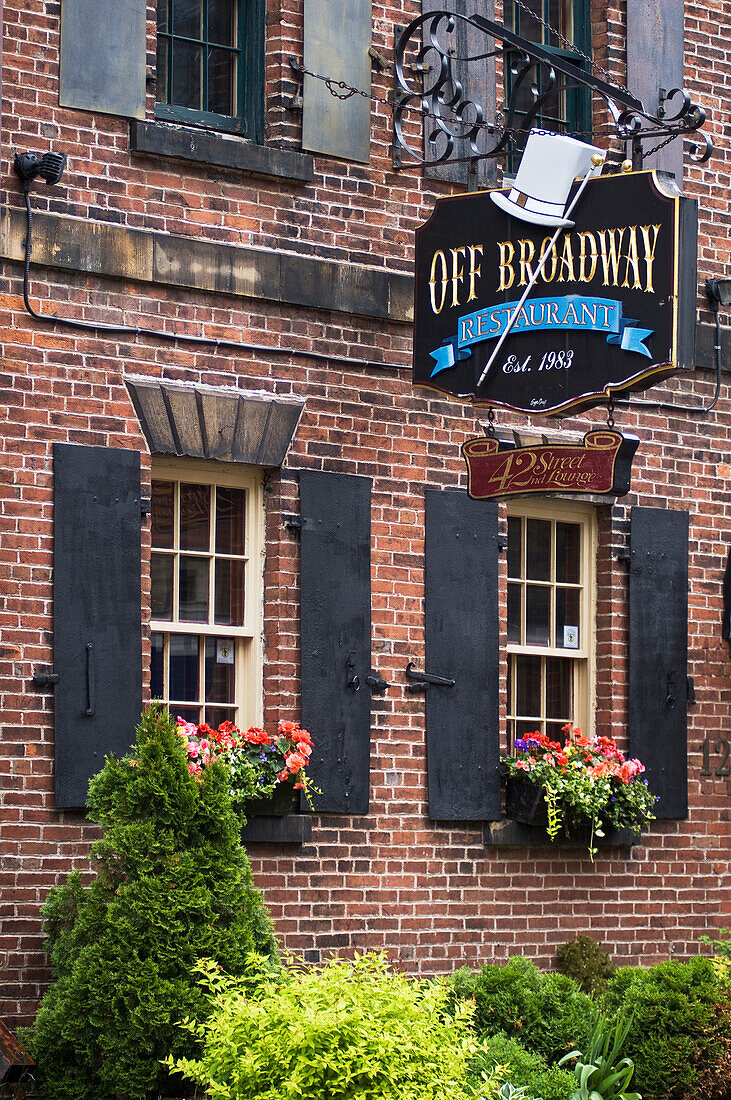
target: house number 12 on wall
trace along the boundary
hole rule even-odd
[[[731,741],[724,739],[720,739],[713,741],[707,738],[703,743],[702,749],[703,753],[703,766],[700,774],[704,776],[728,777],[731,773]],[[712,756],[717,756],[718,760],[712,760]],[[711,766],[715,762],[715,768]]]

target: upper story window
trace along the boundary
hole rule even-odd
[[[238,132],[256,140],[260,139],[263,93],[263,21],[262,0],[157,0],[157,94],[156,115],[161,118]]]
[[[587,63],[578,51],[588,55],[590,47],[590,24],[588,0],[505,0],[505,26],[528,41],[538,43],[555,55],[569,61],[581,69],[588,69]],[[556,132],[568,133],[588,141],[591,135],[591,107],[588,89],[571,85],[561,74],[557,73],[557,84],[541,107],[533,125]],[[514,103],[518,113],[518,124],[534,103],[533,84],[540,95],[546,90],[543,69],[535,79],[535,70],[517,87],[517,78],[520,70],[518,53],[507,51],[505,69],[506,97],[511,97],[515,89]],[[511,158],[515,161],[508,169],[514,172],[517,168],[517,158]],[[571,50],[566,43],[574,44],[579,50]]]
[[[157,459],[153,462],[151,582],[151,695],[167,704],[175,717],[216,726],[225,719],[244,726],[261,722],[263,587],[263,510],[261,480],[258,471],[231,466]]]
[[[508,742],[537,729],[557,740],[562,740],[561,727],[568,722],[589,730],[592,715],[594,632],[594,514],[590,509],[552,504],[513,502],[508,507],[507,647],[508,653]]]

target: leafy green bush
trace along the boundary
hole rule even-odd
[[[648,1100],[719,1100],[731,1092],[731,990],[715,973],[710,960],[698,957],[687,962],[665,962],[649,968],[629,967],[619,969],[600,996],[605,1008],[612,1011],[620,1009],[633,1017],[625,1045],[625,1052],[635,1063],[633,1086]]]
[[[609,977],[616,971],[608,954],[597,941],[587,935],[578,935],[560,946],[557,951],[558,967],[561,972],[575,980],[583,992],[590,994],[596,989],[600,988]]]
[[[731,929],[727,928],[720,928],[718,931],[718,938],[712,938],[704,935],[699,938],[701,942],[713,948],[714,954],[720,957],[731,958]]]
[[[508,1037],[503,1033],[484,1039],[479,1051],[470,1064],[471,1077],[478,1086],[483,1074],[494,1078],[496,1069],[501,1070],[497,1075],[497,1084],[508,1081],[516,1087],[523,1087],[530,1096],[540,1097],[544,1100],[571,1100],[575,1087],[574,1075],[568,1071],[548,1064],[540,1055],[528,1050],[516,1039]]]
[[[554,1062],[575,1046],[582,1046],[588,1039],[595,1014],[591,999],[582,992],[573,980],[561,974],[542,974],[530,960],[514,955],[505,965],[487,964],[479,971],[459,970],[451,978],[451,987],[454,998],[475,1000],[475,1026],[481,1035],[496,1035],[501,1032],[518,1039],[526,1048],[539,1054],[548,1062]]]
[[[450,1013],[445,983],[421,981],[391,971],[382,956],[363,955],[351,962],[336,959],[316,969],[290,968],[284,980],[264,980],[260,985],[223,976],[212,966],[204,970],[213,1006],[207,1021],[186,1025],[201,1042],[202,1053],[199,1059],[169,1058],[167,1064],[219,1100],[465,1100],[476,1095],[467,1081],[467,1067],[472,1045],[469,1024],[473,1008],[465,1004]]]
[[[277,959],[270,924],[259,895],[253,888],[248,860],[240,844],[240,824],[231,806],[228,775],[223,764],[207,769],[198,781],[189,772],[182,740],[166,713],[154,708],[142,717],[134,753],[120,761],[108,759],[102,771],[91,781],[89,795],[90,817],[103,825],[104,835],[91,849],[96,876],[87,889],[75,873],[64,886],[52,890],[43,911],[55,981],[43,999],[35,1025],[26,1040],[38,1065],[37,1081],[42,1095],[50,1100],[100,1100],[111,1095],[136,1100],[155,1094],[167,1076],[159,1060],[168,1052],[191,1053],[191,1039],[175,1026],[183,1015],[200,1017],[207,1006],[192,970],[198,957],[211,957],[232,973],[242,973],[247,955],[256,950],[271,961]]]

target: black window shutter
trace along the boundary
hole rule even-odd
[[[53,444],[54,491],[54,670],[60,677],[55,689],[55,768],[56,804],[60,807],[83,807],[86,802],[88,779],[102,768],[106,754],[122,755],[130,748],[142,708],[140,507],[140,455],[134,450]]]
[[[465,492],[427,490],[426,495],[425,590],[426,672],[456,680],[455,687],[430,687],[426,694],[426,732],[429,816],[434,820],[467,821],[496,820],[501,817],[500,802],[498,695],[499,650],[498,623],[498,517],[497,504],[473,501]]]
[[[457,20],[453,35],[442,35],[443,43],[454,44],[455,58],[452,63],[453,82],[458,80],[464,88],[463,98],[479,104],[483,109],[486,124],[494,120],[496,107],[496,80],[495,57],[485,57],[491,41],[485,34],[461,20]],[[456,138],[450,161],[442,165],[424,169],[424,176],[469,186],[469,161],[455,162],[458,158],[470,156],[471,150],[467,140]],[[430,0],[422,0],[422,11],[442,10],[468,17],[476,12],[474,0],[444,0],[437,4]],[[473,186],[482,188],[497,185],[497,159],[489,158],[477,162]],[[437,128],[434,120],[428,116],[424,118],[424,145],[427,153],[429,135]],[[494,16],[494,5],[492,0],[483,0],[478,14],[491,20]],[[484,135],[478,141],[481,150],[496,142],[495,135],[488,135],[486,143]],[[424,46],[429,44],[429,22],[423,28]],[[443,149],[444,138],[440,138],[437,147],[440,153]],[[450,110],[445,110],[445,116],[450,117]],[[471,119],[475,116],[471,113],[467,116]],[[456,126],[456,132],[464,128]]]
[[[342,474],[300,471],[301,532],[301,645],[302,723],[312,734],[315,745],[309,772],[322,793],[313,797],[317,810],[365,815],[369,802],[370,730],[370,691],[365,681],[370,672],[371,636],[370,601],[370,479]]]
[[[640,759],[647,768],[645,776],[653,793],[660,797],[654,812],[661,820],[687,817],[687,697],[688,550],[689,514],[684,511],[634,507],[631,514],[630,628],[629,643],[629,742],[631,755]]]
[[[61,106],[122,116],[145,118],[146,70],[146,4],[136,0],[63,0],[61,7],[61,20],[59,100]]]

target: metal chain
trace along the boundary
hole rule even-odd
[[[306,69],[297,64],[295,71],[300,77],[309,76],[324,82],[331,95],[342,100],[348,99],[355,95],[383,105],[393,111],[394,105],[391,100],[362,90],[348,84]],[[609,136],[615,136],[615,130],[608,126],[584,131],[572,131],[573,135],[586,137]],[[437,120],[455,123],[464,123],[456,116],[438,116],[433,112],[428,111],[423,107],[419,108],[423,116]],[[496,117],[496,122],[485,121],[479,124],[479,128],[502,133],[506,132]],[[511,136],[517,137],[523,132],[519,129],[512,127],[510,131]],[[506,150],[501,156],[511,155],[510,151]],[[337,89],[342,90],[346,94],[341,94]],[[502,116],[502,111],[497,113]]]
[[[547,30],[558,39],[561,44],[570,51],[576,54],[589,64],[592,70],[599,73],[606,78],[609,83],[613,84],[622,91],[631,94],[628,89],[606,70],[561,33],[558,29],[552,26],[522,0],[511,0],[515,5],[542,25]]]
[[[495,414],[494,409],[491,405],[488,410],[488,419],[487,434],[490,438],[494,437],[495,433]]]
[[[614,412],[614,405],[612,393],[609,391],[607,407],[607,425],[609,429],[613,429],[615,427]]]
[[[661,142],[658,145],[647,151],[643,150],[643,159],[646,159],[656,153],[663,148],[668,145],[680,135],[676,134],[672,134]]]

